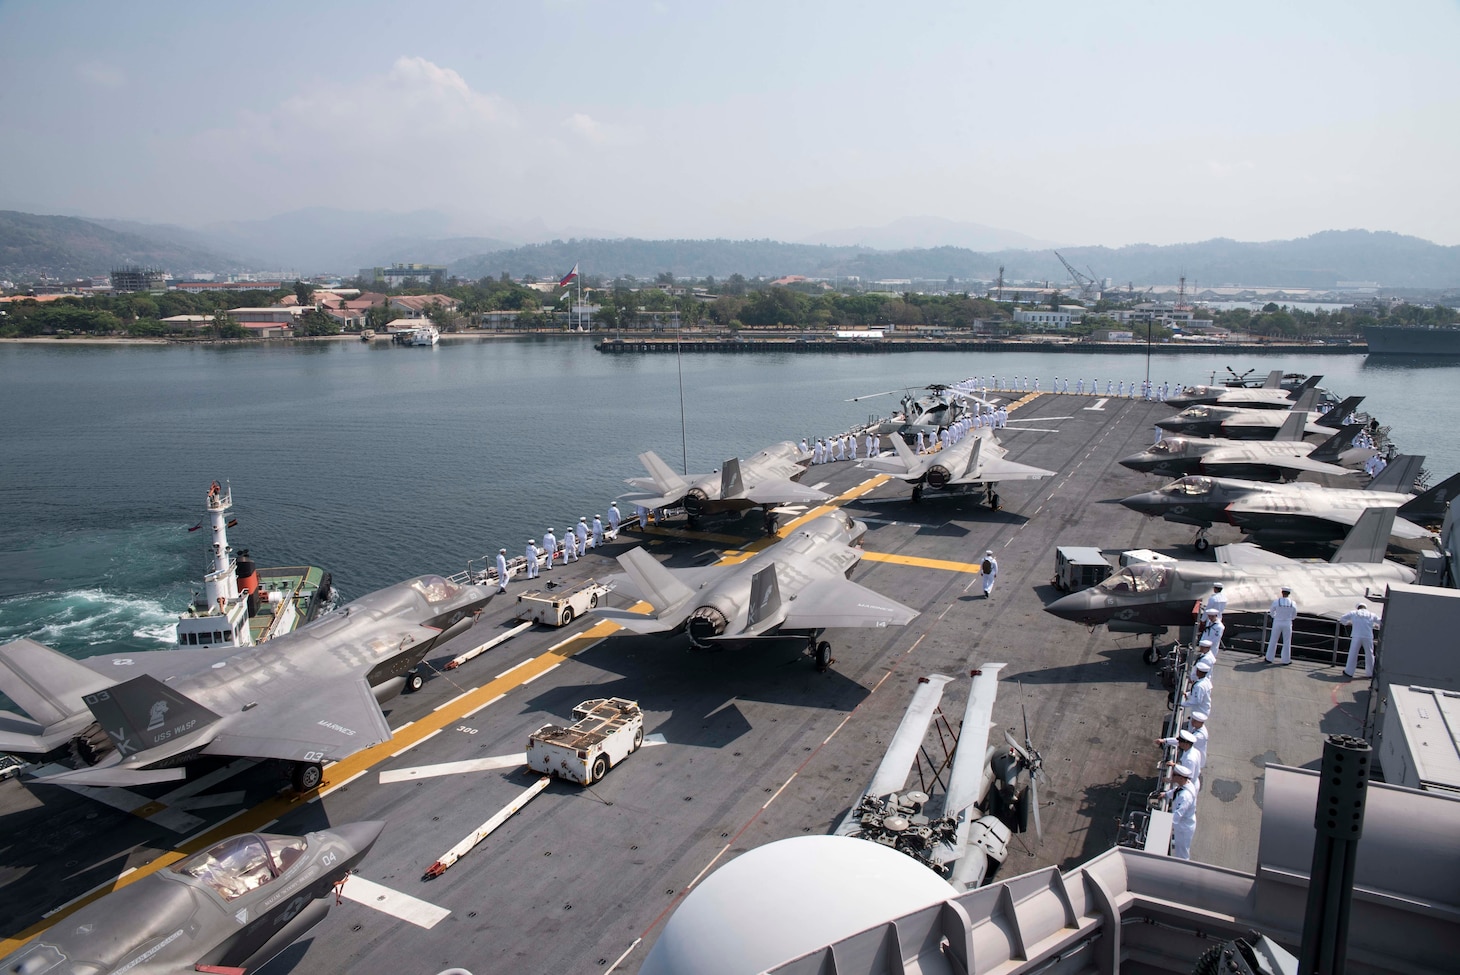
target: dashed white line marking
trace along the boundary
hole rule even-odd
[[[485,771],[526,765],[526,753],[516,753],[470,760],[451,762],[379,772],[379,782],[383,784],[459,774],[476,771]]]
[[[466,713],[463,717],[471,717],[487,707],[502,700],[506,696],[504,692],[485,702],[476,708]]]
[[[423,743],[440,734],[443,729],[438,729],[418,740],[407,745],[398,751],[391,753],[390,757],[394,758],[406,753],[418,745]]]

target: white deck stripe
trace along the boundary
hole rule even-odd
[[[448,910],[366,879],[357,874],[351,876],[342,887],[341,897],[429,930],[450,914]]]
[[[513,754],[384,771],[379,773],[379,780],[382,784],[473,772],[521,766],[526,764],[526,753]]]
[[[395,752],[391,753],[390,758],[398,757],[406,752],[440,734],[443,729],[438,729],[409,744]]]

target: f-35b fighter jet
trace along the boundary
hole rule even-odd
[[[792,480],[804,472],[801,453],[795,445],[788,441],[773,445],[742,461],[735,458],[727,460],[719,473],[680,476],[652,451],[641,452],[639,459],[651,477],[630,479],[626,482],[637,491],[621,497],[627,502],[651,509],[683,506],[690,518],[762,507],[769,509],[782,504],[801,503],[819,504],[831,500],[831,495]]]
[[[189,762],[216,756],[292,761],[295,787],[303,791],[319,785],[323,765],[389,739],[392,734],[378,703],[422,682],[415,668],[432,649],[467,631],[493,593],[489,587],[457,584],[438,576],[422,576],[367,595],[305,626],[258,646],[173,650],[97,656],[78,661],[24,638],[0,647],[0,688],[29,715],[0,712],[0,750],[40,756],[74,742],[74,750],[92,766],[36,780],[100,786],[122,786],[183,779]]]

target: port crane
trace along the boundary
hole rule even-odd
[[[1054,253],[1073,278],[1078,288],[1081,299],[1086,300],[1094,300],[1098,298],[1102,287],[1094,277],[1093,268],[1090,275],[1086,275],[1078,270],[1056,251]]]

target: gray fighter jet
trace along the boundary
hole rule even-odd
[[[303,791],[319,785],[323,762],[336,761],[392,737],[379,703],[423,681],[416,667],[431,650],[465,632],[494,593],[490,587],[457,584],[438,576],[422,576],[369,594],[297,630],[259,646],[176,650],[97,656],[78,661],[24,638],[0,647],[0,688],[30,716],[0,711],[0,751],[42,755],[68,744],[92,766],[36,780],[100,786],[121,786],[183,779],[190,761],[218,756],[292,761],[294,786]]]
[[[128,973],[132,975],[180,975],[197,972],[254,972],[324,919],[334,898],[333,890],[365,857],[382,831],[385,823],[367,820],[301,835],[239,834],[121,888],[84,907],[0,961],[0,972],[45,975]]]
[[[1395,508],[1366,510],[1329,563],[1292,560],[1246,543],[1218,547],[1216,562],[1188,561],[1127,565],[1097,586],[1063,597],[1044,607],[1045,611],[1061,618],[1090,625],[1109,623],[1131,629],[1133,623],[1154,628],[1190,624],[1194,606],[1213,592],[1212,583],[1222,582],[1228,601],[1224,616],[1248,613],[1266,613],[1282,586],[1288,586],[1302,615],[1334,620],[1353,609],[1356,602],[1393,583],[1413,583],[1415,570],[1384,558]]]
[[[1290,412],[1275,441],[1232,440],[1213,438],[1165,437],[1148,449],[1118,461],[1123,466],[1138,471],[1171,477],[1199,474],[1238,477],[1267,481],[1290,479],[1303,472],[1343,475],[1353,473],[1350,468],[1339,466],[1341,461],[1358,465],[1374,451],[1351,449],[1353,438],[1360,429],[1359,424],[1345,426],[1326,441],[1316,444],[1301,440],[1304,414]]]
[[[651,477],[630,479],[626,482],[637,490],[620,498],[649,509],[683,506],[690,518],[761,507],[769,509],[782,504],[799,503],[819,504],[832,499],[825,493],[792,480],[804,472],[803,457],[795,445],[788,441],[776,444],[743,461],[734,458],[727,460],[719,473],[680,476],[652,451],[641,452],[639,459]]]
[[[1286,421],[1289,412],[1307,413],[1302,433],[1329,436],[1343,424],[1343,420],[1364,400],[1361,396],[1350,397],[1325,413],[1314,411],[1311,407],[1316,400],[1317,390],[1307,389],[1289,411],[1205,405],[1189,407],[1176,415],[1157,421],[1155,425],[1165,431],[1182,436],[1215,437],[1238,440],[1274,440]]]
[[[850,573],[862,556],[855,543],[865,532],[867,526],[838,511],[815,518],[780,541],[742,562],[690,569],[668,569],[641,547],[617,557],[627,576],[613,578],[614,589],[642,599],[656,608],[649,614],[599,606],[591,611],[635,633],[667,633],[685,630],[695,647],[729,649],[746,644],[771,641],[805,644],[822,671],[830,664],[830,644],[819,639],[825,628],[902,626],[918,615],[916,611],[849,580]]]
[[[935,453],[917,455],[898,435],[889,438],[896,456],[870,458],[859,463],[864,468],[890,474],[913,485],[912,500],[921,501],[927,489],[955,494],[968,493],[983,489],[992,507],[997,507],[996,485],[999,481],[1043,479],[1052,476],[1055,472],[1006,460],[1006,450],[998,441],[989,427],[969,431],[961,441]]]
[[[1290,389],[1282,385],[1283,373],[1279,370],[1273,370],[1262,387],[1252,387],[1215,385],[1186,386],[1167,399],[1168,403],[1182,408],[1195,405],[1213,405],[1287,410],[1291,408],[1294,402],[1303,390],[1317,386],[1322,376],[1311,376],[1298,386]]]
[[[1435,540],[1434,532],[1423,526],[1440,524],[1448,502],[1460,492],[1460,473],[1418,495],[1408,493],[1424,457],[1399,455],[1365,489],[1335,489],[1308,482],[1281,484],[1190,475],[1156,490],[1122,499],[1122,504],[1143,514],[1197,527],[1196,547],[1199,552],[1207,548],[1206,529],[1219,522],[1238,526],[1258,544],[1335,541],[1345,536],[1365,510],[1384,507],[1398,509],[1391,541],[1409,547]]]

